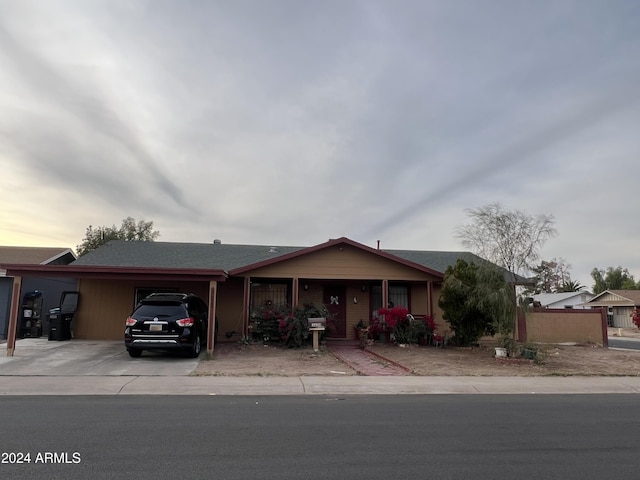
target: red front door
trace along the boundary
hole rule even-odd
[[[324,296],[323,301],[332,317],[332,322],[335,329],[334,331],[329,330],[328,335],[335,338],[346,338],[346,290],[345,286],[335,285],[327,285],[324,289]]]

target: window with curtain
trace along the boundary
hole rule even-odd
[[[410,310],[409,305],[409,285],[389,285],[389,293],[388,297],[390,305],[388,306],[401,306]],[[373,315],[375,315],[378,309],[382,308],[382,287],[379,285],[370,286],[371,302],[371,307]]]

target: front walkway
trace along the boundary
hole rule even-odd
[[[359,375],[368,376],[405,376],[411,373],[407,368],[392,362],[371,352],[361,349],[358,344],[347,342],[327,342],[327,348],[332,354],[358,372]]]

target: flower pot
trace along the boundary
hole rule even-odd
[[[506,348],[500,347],[495,347],[495,357],[498,358],[503,358],[507,357],[507,352]]]

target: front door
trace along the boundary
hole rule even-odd
[[[332,317],[332,322],[335,329],[334,331],[329,330],[328,335],[335,338],[346,338],[346,287],[339,285],[327,285],[324,289],[323,301]]]

